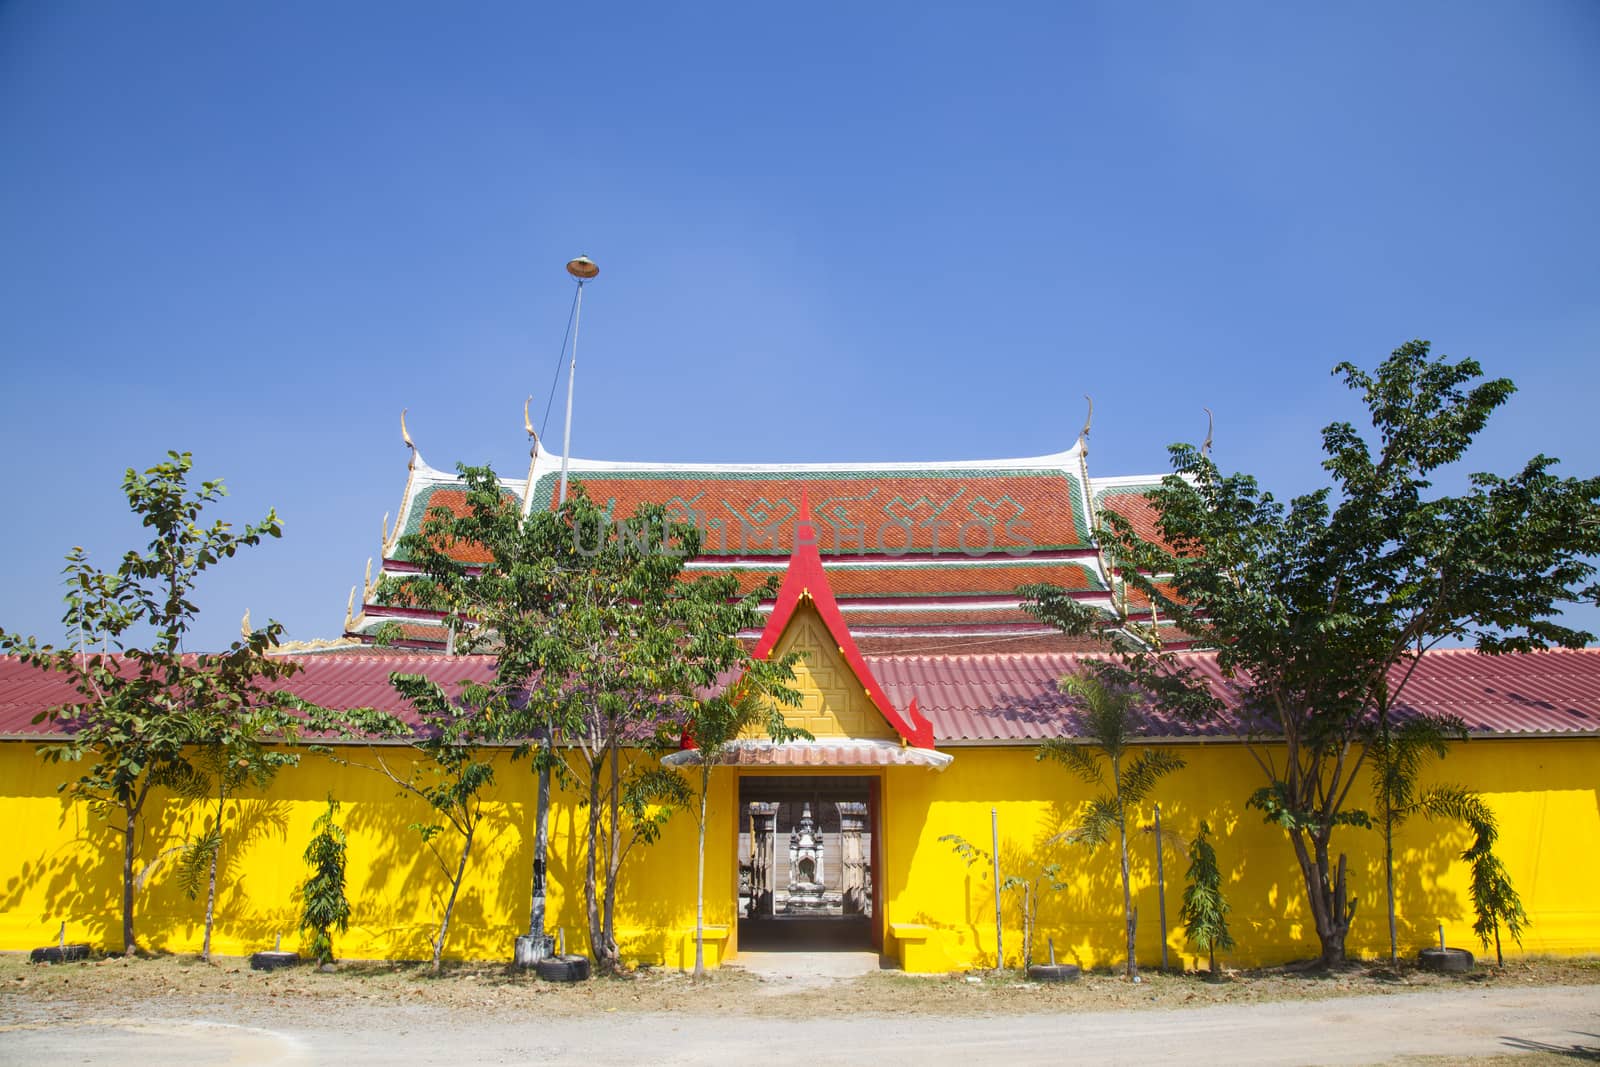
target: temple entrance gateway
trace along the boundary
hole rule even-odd
[[[742,949],[865,949],[877,946],[877,778],[861,776],[744,776],[739,779],[738,884],[738,943]]]

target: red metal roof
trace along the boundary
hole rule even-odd
[[[1475,735],[1600,734],[1600,647],[1491,657],[1468,650],[1437,650],[1426,654],[1404,689],[1398,709],[1458,715]],[[1068,705],[1055,683],[1093,654],[1046,654],[965,656],[871,656],[872,666],[892,700],[904,702],[914,696],[922,713],[932,721],[939,742],[1036,740],[1065,734]],[[1228,721],[1212,721],[1201,727],[1153,715],[1140,732],[1147,736],[1230,736],[1241,731]],[[1233,692],[1210,652],[1184,652],[1178,659],[1207,679],[1215,694],[1232,703]]]
[[[1065,733],[1067,707],[1054,682],[1089,657],[1085,654],[1036,653],[1001,655],[866,655],[867,662],[892,704],[904,708],[915,697],[920,713],[931,721],[937,743],[1031,741]],[[1600,647],[1489,657],[1465,649],[1429,652],[1406,687],[1401,708],[1458,714],[1474,733],[1488,735],[1600,735]],[[493,670],[488,656],[447,657],[436,653],[365,650],[358,653],[296,654],[305,669],[287,684],[298,695],[329,708],[375,707],[402,715],[407,709],[387,681],[391,672],[423,673],[448,686],[463,680],[486,681]],[[48,724],[32,725],[33,715],[75,696],[60,676],[46,675],[11,658],[0,658],[0,737],[47,735]],[[1201,728],[1153,719],[1145,732],[1151,736],[1221,736],[1235,732],[1224,723]],[[1224,684],[1209,653],[1179,654],[1221,690]]]

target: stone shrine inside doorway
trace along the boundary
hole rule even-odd
[[[874,941],[875,778],[859,776],[744,776],[739,782],[739,878],[738,899],[740,948],[866,948]]]

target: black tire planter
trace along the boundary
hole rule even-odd
[[[1456,948],[1427,948],[1420,951],[1418,957],[1418,967],[1423,970],[1445,973],[1466,973],[1472,970],[1474,963],[1474,955],[1469,951]]]
[[[252,954],[250,958],[250,965],[253,970],[270,971],[292,967],[301,962],[299,955],[293,952],[275,951],[263,951]]]
[[[89,959],[91,951],[89,944],[70,944],[62,946],[52,946],[36,948],[30,952],[29,962],[37,964],[55,964],[81,961]]]
[[[562,955],[539,960],[535,965],[535,971],[540,979],[552,982],[577,982],[587,980],[590,976],[590,960],[584,955]]]
[[[1040,964],[1029,966],[1026,971],[1028,980],[1039,982],[1076,982],[1081,975],[1081,967],[1071,964]]]

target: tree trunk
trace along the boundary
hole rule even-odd
[[[440,973],[442,966],[442,954],[445,944],[454,906],[470,855],[476,825],[472,823],[467,831],[457,870],[451,884],[451,889],[437,938],[434,944],[432,968],[434,974]]]
[[[1385,868],[1387,917],[1392,967],[1398,965],[1397,933],[1393,849],[1393,826],[1392,817],[1386,813],[1384,824],[1385,846]]]
[[[213,928],[214,906],[216,895],[218,856],[220,849],[220,843],[218,850],[214,851],[210,859],[209,869],[208,890],[203,944],[201,956],[202,961],[210,963],[211,945]]]
[[[1334,967],[1345,961],[1345,945],[1351,918],[1346,898],[1346,856],[1339,855],[1336,877],[1331,877],[1327,829],[1312,834],[1312,851],[1308,851],[1304,831],[1294,830],[1290,834],[1300,867],[1320,946],[1320,962],[1325,966]]]
[[[693,975],[697,980],[705,976],[704,955],[704,880],[707,796],[709,785],[709,762],[702,765],[702,777],[699,801],[699,827],[697,853],[697,895],[696,918],[695,955]]]
[[[545,934],[547,921],[546,917],[548,845],[551,774],[548,766],[541,766],[538,771],[537,799],[536,803],[534,856],[532,866],[532,896],[529,927],[529,936],[541,937]]]
[[[214,918],[214,908],[216,895],[217,871],[222,838],[222,824],[225,795],[219,787],[219,803],[216,827],[218,842],[210,858],[203,944],[201,956],[202,961],[210,963],[211,946]]]
[[[610,756],[610,779],[608,809],[609,830],[603,917],[603,943],[600,964],[603,971],[614,974],[620,967],[620,955],[615,936],[615,905],[621,853],[620,800],[620,768],[621,750],[613,746]]]
[[[601,834],[600,777],[603,767],[597,762],[590,766],[589,807],[587,831],[587,851],[585,873],[585,902],[591,953],[597,964],[600,962],[603,931],[600,919],[597,868],[599,851],[602,846]]]
[[[1494,933],[1497,961],[1497,968],[1503,969],[1503,956],[1498,919],[1494,923]]]
[[[124,944],[124,956],[134,956],[137,950],[134,928],[134,860],[137,814],[134,808],[125,808],[122,902],[122,929]]]
[[[1154,823],[1157,858],[1158,911],[1161,940],[1161,970],[1164,974],[1169,967],[1167,918],[1165,908],[1164,879],[1164,859],[1160,809],[1158,803],[1154,807]]]
[[[1132,978],[1137,976],[1136,950],[1136,929],[1131,897],[1129,861],[1126,837],[1125,824],[1119,820],[1120,856],[1121,877],[1124,899],[1124,909],[1127,959],[1125,970],[1127,977]]]

